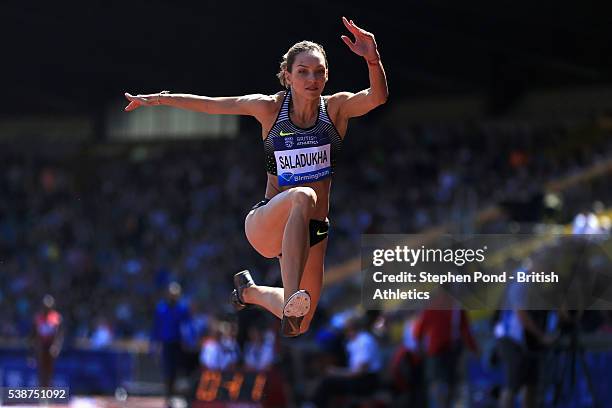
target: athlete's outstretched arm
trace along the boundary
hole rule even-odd
[[[157,106],[162,105],[211,114],[224,114],[247,115],[254,116],[259,119],[269,111],[274,105],[274,95],[253,94],[234,97],[211,97],[188,94],[175,94],[164,91],[156,94],[132,95],[125,92],[125,97],[130,103],[125,107],[125,111],[131,111],[141,106]]]
[[[348,119],[349,118],[363,115],[376,107],[385,103],[388,96],[388,90],[385,72],[380,57],[374,35],[371,33],[356,26],[352,20],[350,21],[343,17],[343,22],[346,27],[355,38],[354,42],[348,37],[344,35],[340,37],[354,53],[364,58],[368,66],[370,86],[369,88],[357,93],[345,92],[341,92],[332,96],[340,101],[339,111],[342,116]]]

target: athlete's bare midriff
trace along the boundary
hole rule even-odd
[[[265,197],[270,199],[281,192],[294,187],[310,187],[315,191],[317,198],[316,207],[311,219],[325,220],[329,212],[329,201],[331,182],[331,178],[328,178],[314,182],[302,184],[298,186],[286,186],[280,187],[278,184],[278,177],[267,172],[267,183]]]

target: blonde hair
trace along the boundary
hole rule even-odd
[[[319,51],[323,55],[325,62],[325,67],[328,68],[328,64],[326,54],[323,48],[323,46],[317,43],[309,41],[301,41],[290,47],[288,51],[284,54],[280,64],[280,69],[277,75],[278,80],[284,88],[288,88],[288,85],[285,80],[285,71],[291,72],[292,66],[297,55],[306,51]]]

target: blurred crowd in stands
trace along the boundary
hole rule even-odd
[[[241,361],[256,368],[274,365],[275,332],[241,324],[237,331],[235,318],[217,322],[230,311],[228,301],[233,273],[247,267],[264,284],[279,284],[280,277],[277,262],[261,258],[248,244],[243,233],[244,215],[264,195],[265,179],[261,141],[251,134],[232,139],[172,143],[80,145],[76,148],[50,145],[38,150],[3,149],[0,153],[0,274],[1,338],[25,338],[31,334],[33,317],[44,294],[52,293],[63,316],[67,344],[84,338],[91,347],[107,347],[118,339],[145,340],[155,338],[154,319],[159,299],[172,281],[182,284],[182,301],[188,305],[192,333],[187,337],[201,365],[220,368]],[[590,224],[588,213],[600,211],[612,203],[612,189],[583,192],[584,185],[577,186],[562,206],[546,207],[545,184],[560,178],[569,177],[612,157],[612,139],[607,131],[588,125],[577,126],[510,123],[415,126],[403,129],[369,125],[362,121],[349,130],[332,188],[327,269],[358,255],[362,233],[419,233],[433,226],[454,223],[460,232],[478,232],[473,223],[465,223],[479,211],[495,203],[508,211],[502,226],[491,227],[497,232],[509,232],[508,221],[571,223],[575,215],[582,212],[585,218],[574,221],[574,228]],[[372,333],[375,319],[360,325],[331,307],[338,292],[330,289],[323,299],[317,325],[307,337],[329,352],[333,361],[312,360],[311,364],[348,365],[348,370],[362,374],[358,382],[348,382],[346,372],[334,371],[303,394],[323,407],[331,389],[368,389],[375,379],[367,374],[381,369],[383,356],[359,355],[364,347],[376,351],[381,338]],[[417,370],[418,354],[411,354],[428,331],[447,330],[457,318],[467,345],[475,352],[480,352],[464,313],[441,315],[403,314],[400,318],[419,325],[404,335],[402,356],[396,356],[393,370]],[[443,355],[433,365],[434,374],[448,384],[456,380],[445,368],[456,355]],[[434,394],[443,399],[451,393],[440,384]],[[440,345],[429,344],[427,353],[433,356]],[[397,389],[412,390],[415,384],[396,384]],[[220,358],[220,350],[232,349],[231,355]],[[346,360],[342,341],[349,338]],[[457,340],[447,332],[449,345]]]

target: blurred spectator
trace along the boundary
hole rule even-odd
[[[390,368],[391,374],[392,386],[394,393],[394,407],[422,407],[427,405],[427,393],[423,392],[425,388],[424,373],[424,366],[422,357],[419,353],[419,348],[417,340],[414,336],[414,329],[418,316],[414,313],[410,313],[405,320],[403,330],[403,340],[397,348],[391,359]]]
[[[200,367],[199,358],[203,339],[208,329],[209,321],[208,315],[199,310],[199,306],[198,302],[191,302],[191,319],[185,322],[181,326],[181,331],[183,350],[184,362],[184,366],[187,376],[189,377]]]
[[[163,372],[166,388],[166,398],[168,402],[175,392],[174,387],[178,371],[182,368],[183,362],[183,350],[181,330],[181,326],[191,319],[188,306],[184,303],[180,301],[181,295],[181,287],[177,282],[173,282],[168,285],[166,298],[160,300],[156,307],[151,340],[154,344],[161,345],[161,356]]]
[[[34,329],[33,340],[38,372],[38,383],[39,387],[51,387],[54,368],[54,363],[61,351],[64,336],[62,326],[62,316],[55,308],[55,299],[48,294],[43,297],[42,306],[42,310],[36,314],[34,321]]]
[[[465,344],[472,351],[478,354],[478,348],[475,340],[472,335],[469,320],[465,311],[457,308],[449,310],[435,310],[429,309],[424,311],[414,325],[414,336],[420,348],[424,349],[426,356],[426,377],[430,386],[429,392],[434,403],[437,408],[446,407],[451,407],[454,402],[455,390],[458,380],[458,371],[460,367],[460,360]]]
[[[345,330],[347,337],[346,347],[348,356],[348,367],[344,368],[338,367],[330,367],[327,374],[316,389],[313,400],[317,408],[323,408],[334,406],[333,401],[335,397],[344,396],[367,396],[376,392],[379,382],[379,373],[382,368],[382,357],[378,342],[373,334],[369,331],[364,318],[354,317],[346,322]]]
[[[510,408],[515,406],[515,399],[519,392],[523,390],[522,406],[526,408],[538,407],[537,398],[537,392],[540,379],[540,371],[545,349],[554,341],[554,337],[547,332],[547,326],[548,312],[539,310],[525,310],[527,297],[527,286],[515,282],[508,285],[506,291],[498,321],[494,328],[494,334],[497,341],[497,351],[504,374],[504,383],[500,401],[500,408]]]
[[[210,337],[206,338],[203,343],[200,355],[200,362],[203,367],[210,370],[222,371],[234,369],[239,361],[240,353],[240,348],[236,340],[237,332],[237,326],[234,322],[222,321],[216,324],[212,329],[213,333]]]
[[[264,333],[258,326],[253,325],[248,328],[248,340],[245,345],[244,350],[244,361],[246,370],[259,371],[264,371],[269,369],[274,361],[275,338],[273,333],[269,330]]]
[[[101,317],[97,319],[96,325],[92,333],[90,340],[90,347],[97,349],[109,347],[112,343],[113,339],[113,333],[111,325],[109,321],[105,317]]]
[[[346,347],[345,348],[346,338],[345,330],[346,323],[355,313],[351,310],[339,312],[325,319],[325,322],[321,322],[321,326],[316,332],[315,338],[318,349],[323,352],[319,359],[323,365],[330,365],[343,366],[347,364]],[[320,308],[317,312],[324,313],[324,309]]]

